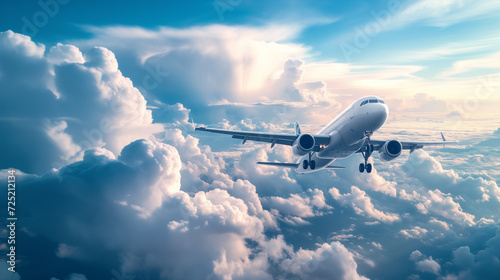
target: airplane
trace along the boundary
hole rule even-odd
[[[367,162],[374,151],[378,151],[381,161],[390,161],[401,155],[402,150],[410,150],[410,153],[425,146],[453,144],[458,142],[452,141],[447,141],[441,131],[442,141],[408,141],[371,139],[372,134],[383,126],[387,119],[389,111],[388,107],[382,99],[376,96],[366,96],[357,100],[318,132],[314,134],[302,133],[298,122],[295,123],[295,134],[280,134],[260,132],[236,131],[199,127],[194,130],[232,135],[232,138],[242,139],[242,145],[249,141],[255,141],[271,143],[271,148],[278,144],[291,146],[293,153],[300,158],[294,163],[270,162],[257,162],[257,164],[293,168],[299,173],[309,173],[324,169],[341,169],[346,167],[331,165],[336,159],[348,157],[356,153],[361,153],[365,162],[359,164],[359,172],[372,173],[372,164]]]

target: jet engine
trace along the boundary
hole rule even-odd
[[[294,155],[298,156],[302,156],[307,154],[314,149],[315,145],[315,138],[310,134],[300,134],[294,142],[292,146],[292,150]]]
[[[379,151],[379,156],[381,160],[385,161],[389,161],[394,159],[398,157],[401,153],[402,149],[402,145],[399,141],[395,140],[390,140],[386,142],[385,142]]]

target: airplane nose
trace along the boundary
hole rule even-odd
[[[388,107],[382,104],[377,104],[376,109],[375,109],[371,112],[370,117],[373,123],[373,126],[377,128],[374,129],[377,129],[381,127],[385,122],[387,120],[388,114]]]
[[[383,121],[384,123],[387,119],[388,115],[388,107],[384,105],[380,104],[381,105],[380,112],[380,118],[384,120]]]

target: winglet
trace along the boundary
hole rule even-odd
[[[301,133],[301,131],[300,126],[298,121],[296,121],[294,125],[295,127],[295,133],[296,135],[300,135]]]
[[[446,141],[446,140],[442,132],[441,131],[442,140],[445,141]]]

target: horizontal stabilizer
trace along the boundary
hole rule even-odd
[[[343,169],[346,167],[340,166],[328,165],[330,166],[326,166],[325,168],[330,169]]]
[[[257,164],[265,165],[278,166],[283,167],[296,168],[300,165],[297,163],[289,163],[271,162],[257,162]]]

